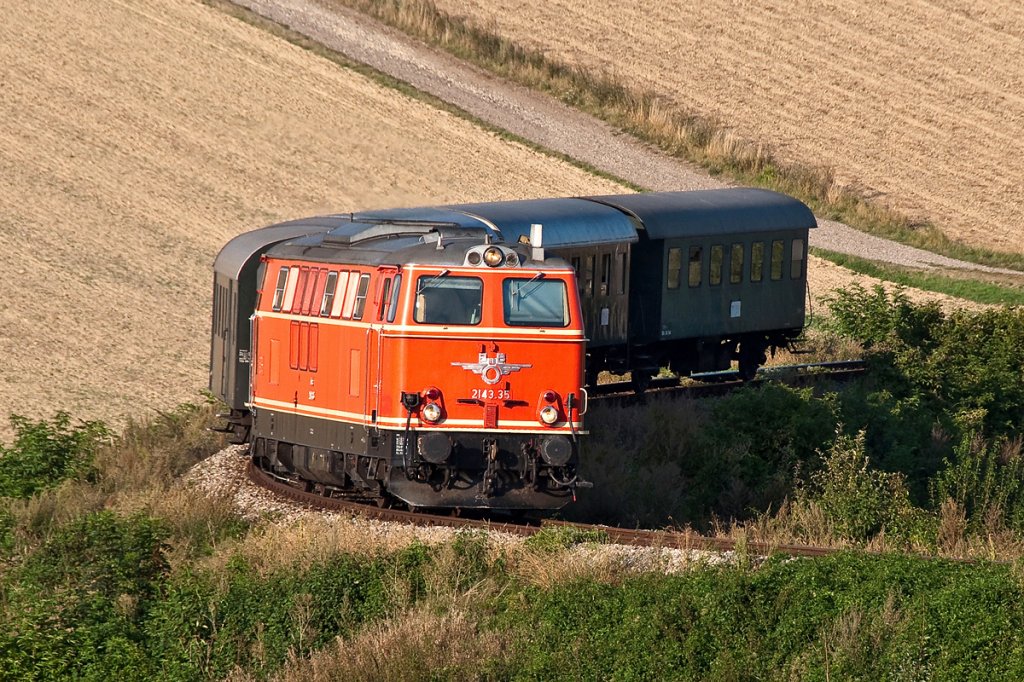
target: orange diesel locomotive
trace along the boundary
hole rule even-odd
[[[572,498],[578,484],[579,439],[586,399],[583,389],[585,342],[574,270],[560,259],[544,259],[539,227],[530,244],[505,244],[498,229],[462,216],[457,220],[385,220],[362,216],[331,216],[281,224],[241,235],[224,247],[216,262],[211,388],[232,406],[228,429],[250,444],[253,461],[274,474],[328,495],[344,495],[382,502],[397,498],[412,507],[515,509],[557,509]]]

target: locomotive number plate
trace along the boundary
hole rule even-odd
[[[470,398],[480,400],[510,400],[512,396],[510,389],[481,388],[477,389],[472,389],[472,394]]]

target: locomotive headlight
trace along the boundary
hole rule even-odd
[[[504,259],[504,256],[501,250],[496,247],[490,247],[484,251],[483,257],[484,261],[488,266],[493,267],[500,266]]]
[[[542,408],[539,413],[540,420],[547,425],[552,425],[558,420],[558,411],[554,406],[549,405]]]
[[[441,419],[442,413],[440,406],[435,403],[428,403],[422,407],[421,412],[423,419],[431,423],[436,423]]]

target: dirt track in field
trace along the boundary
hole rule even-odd
[[[634,85],[652,90],[683,107],[714,116],[739,137],[770,143],[785,160],[835,168],[838,183],[857,188],[921,221],[931,220],[951,236],[969,243],[1020,253],[1024,246],[1019,236],[1024,219],[1024,3],[1008,0],[880,0],[833,0],[829,3],[714,0],[705,2],[613,3],[591,0],[435,0],[439,9],[468,18],[521,44],[542,49],[549,57],[614,74]]]
[[[0,288],[0,420],[12,411],[38,419],[63,408],[76,417],[115,420],[126,414],[146,415],[198,397],[207,382],[211,263],[219,247],[233,235],[273,221],[318,213],[376,207],[563,194],[620,191],[618,187],[395,92],[200,3],[175,1],[24,3],[4,1],[0,38],[0,250],[5,256]],[[4,420],[0,435],[10,435]]]

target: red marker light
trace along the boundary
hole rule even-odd
[[[439,389],[435,387],[430,387],[424,391],[423,396],[429,400],[435,401],[439,399],[441,395],[441,393]]]
[[[547,402],[552,403],[556,401],[558,396],[554,391],[549,390],[544,393],[542,397]]]

